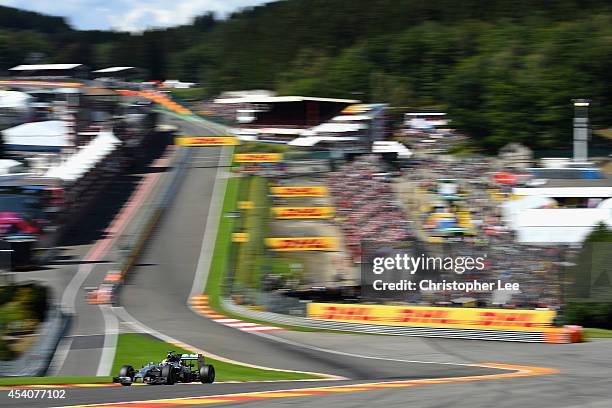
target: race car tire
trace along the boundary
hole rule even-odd
[[[204,365],[199,369],[200,381],[203,383],[213,383],[215,379],[215,370],[213,365]]]
[[[132,382],[128,383],[121,383],[122,386],[131,386],[135,376],[135,369],[130,365],[124,365],[120,368],[119,373],[119,377],[128,377],[130,378]]]
[[[167,365],[163,367],[162,368],[161,373],[161,377],[165,377],[166,379],[166,385],[173,385],[175,382],[175,373],[172,366]]]

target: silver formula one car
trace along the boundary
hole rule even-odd
[[[203,354],[177,354],[172,350],[164,360],[157,364],[151,363],[144,365],[138,372],[130,365],[126,365],[122,366],[117,377],[113,377],[113,383],[119,383],[124,386],[129,386],[136,382],[141,382],[147,384],[160,384],[171,385],[177,382],[182,382],[186,383],[198,381],[202,383],[213,383],[215,378],[215,373],[214,366],[205,364]]]

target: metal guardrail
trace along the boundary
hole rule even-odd
[[[546,342],[543,332],[536,332],[512,330],[490,330],[459,328],[448,328],[405,326],[391,326],[321,320],[254,310],[236,304],[224,297],[221,302],[223,308],[228,311],[237,315],[274,324],[305,327],[326,330],[402,336],[425,337],[457,339],[469,339],[524,342]]]
[[[37,338],[37,342],[17,359],[9,361],[0,361],[0,377],[20,377],[41,376],[45,375],[59,342],[69,326],[72,316],[63,312],[59,307],[54,307],[48,311],[48,317],[39,327],[36,333]]]

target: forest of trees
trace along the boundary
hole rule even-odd
[[[512,140],[540,148],[567,146],[571,137],[571,98],[587,97],[593,99],[592,120],[597,126],[606,127],[612,124],[608,110],[612,107],[612,3],[602,0],[389,0],[283,0],[240,11],[221,21],[211,14],[200,15],[190,25],[132,33],[74,30],[61,18],[0,7],[0,71],[25,61],[32,55],[43,55],[44,62],[80,62],[97,68],[115,65],[131,65],[147,68],[154,79],[174,78],[201,83],[207,95],[211,96],[225,90],[262,88],[276,90],[281,93],[354,98],[408,107],[445,107],[453,117],[455,126],[473,136],[485,147],[496,148]]]

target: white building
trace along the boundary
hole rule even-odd
[[[612,179],[601,175],[597,169],[592,167],[573,166],[563,166],[559,168],[549,167],[535,170],[536,177],[556,175],[564,178],[548,179],[543,177],[531,181],[531,187],[515,187],[512,194],[523,197],[522,199],[510,201],[502,205],[503,218],[507,225],[515,231],[519,242],[537,244],[562,243],[581,243],[598,224],[603,223],[612,227]]]

